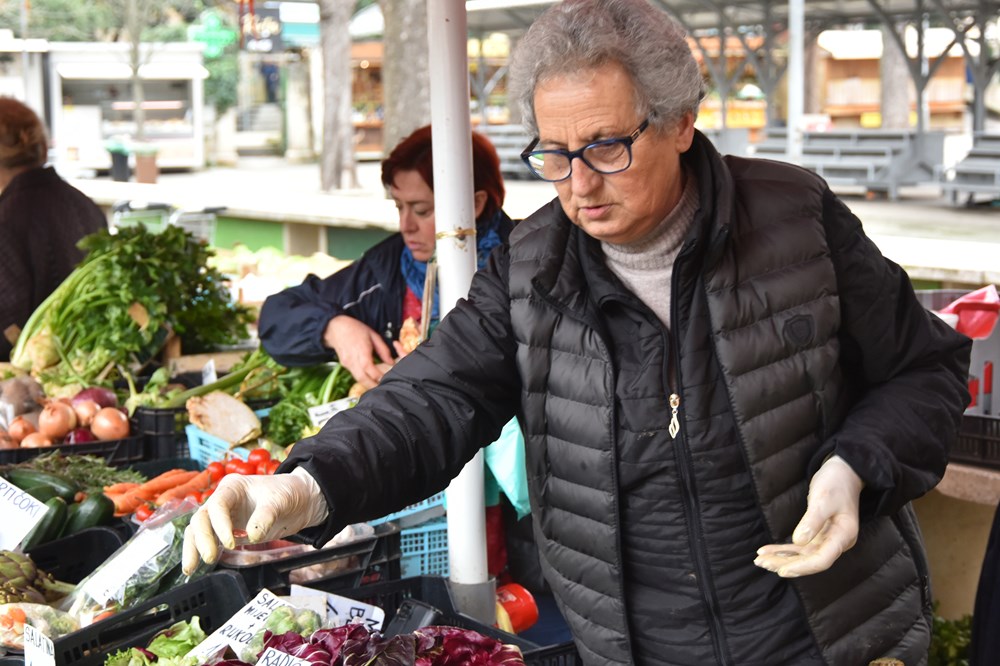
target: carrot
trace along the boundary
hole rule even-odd
[[[113,502],[115,507],[114,516],[119,517],[128,515],[135,511],[145,500],[134,491],[131,491],[123,493],[109,496]]]
[[[156,499],[157,506],[161,506],[171,499],[180,499],[193,492],[199,492],[208,487],[211,483],[211,473],[207,470],[198,473],[185,483],[174,487],[160,494]]]
[[[140,484],[132,482],[120,482],[105,487],[103,488],[104,494],[109,495],[120,494],[133,489],[137,488]]]
[[[199,474],[197,471],[182,471],[179,473],[164,473],[142,484],[137,488],[132,491],[139,495],[142,499],[151,500],[157,497],[162,493],[177,486],[182,485],[186,483]]]

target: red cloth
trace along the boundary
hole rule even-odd
[[[419,326],[421,321],[422,307],[421,301],[414,293],[411,289],[407,288],[404,295],[402,315],[404,323],[407,318],[413,318],[414,322]]]

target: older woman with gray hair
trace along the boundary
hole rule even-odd
[[[536,137],[522,154],[532,173],[553,184],[558,197],[517,226],[431,340],[401,362],[352,410],[336,415],[319,434],[298,444],[275,478],[227,478],[189,527],[184,566],[218,558],[218,542],[233,544],[232,527],[245,527],[253,541],[298,532],[320,544],[347,522],[384,514],[443,488],[514,413],[523,427],[536,537],[542,566],[585,664],[863,664],[880,657],[895,657],[909,666],[926,662],[930,628],[929,572],[910,502],[939,481],[968,396],[965,385],[970,342],[922,310],[901,267],[882,257],[855,217],[820,178],[793,165],[720,155],[693,125],[703,83],[681,29],[646,0],[566,0],[541,15],[518,45],[510,70],[526,124]]]
[[[106,216],[89,198],[66,182],[51,168],[46,168],[48,141],[44,127],[35,112],[21,102],[12,98],[0,97],[0,334],[0,361],[6,361],[19,332],[31,313],[63,280],[84,256],[75,245],[82,237],[107,226]]]

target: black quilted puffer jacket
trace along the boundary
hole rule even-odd
[[[881,256],[847,208],[812,174],[787,164],[720,156],[700,133],[684,163],[698,180],[702,206],[674,266],[670,331],[605,268],[599,244],[568,222],[556,200],[520,224],[473,283],[470,295],[445,318],[431,340],[401,362],[353,409],[338,415],[315,437],[298,444],[282,471],[302,465],[319,480],[332,510],[327,523],[304,534],[321,543],[347,522],[383,515],[440,490],[515,412],[525,432],[529,484],[542,565],[586,664],[864,665],[876,657],[893,656],[912,666],[925,663],[930,631],[930,590],[922,544],[909,501],[928,491],[940,480],[967,396],[965,385],[970,342],[927,314],[915,299],[904,271]],[[823,574],[787,581],[752,565],[756,548],[787,540],[805,509],[808,480],[827,456],[841,455],[865,481],[859,542]]]

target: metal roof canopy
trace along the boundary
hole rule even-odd
[[[732,87],[743,73],[743,66],[727,76],[724,48],[716,57],[709,54],[704,42],[707,37],[736,37],[742,44],[747,63],[753,67],[767,104],[766,115],[769,126],[774,122],[772,104],[773,94],[788,65],[784,52],[801,53],[802,44],[814,41],[821,31],[841,25],[875,20],[891,27],[895,41],[904,54],[903,35],[908,24],[918,30],[918,54],[914,57],[905,56],[916,91],[918,136],[922,136],[929,123],[925,90],[942,59],[929,63],[923,48],[923,30],[932,22],[941,23],[955,32],[954,43],[961,46],[973,80],[973,130],[982,131],[985,123],[984,91],[999,63],[990,61],[985,42],[986,25],[1000,13],[1000,0],[790,0],[786,3],[756,0],[733,0],[723,3],[710,0],[649,0],[678,20],[694,39],[722,100],[726,100]],[[516,39],[554,0],[467,0],[466,5],[470,33],[508,32]],[[796,63],[797,75],[789,83],[789,124],[797,130],[802,111],[804,76],[800,63]],[[795,6],[804,8],[804,22],[789,24],[789,17],[796,18]],[[799,139],[798,132],[788,132],[790,153],[797,153],[793,144]],[[763,37],[760,50],[750,47],[750,36]],[[974,54],[968,47],[969,40],[979,42],[980,49]],[[779,39],[787,31],[790,37],[779,46]],[[727,116],[724,111],[721,115],[724,130]]]

